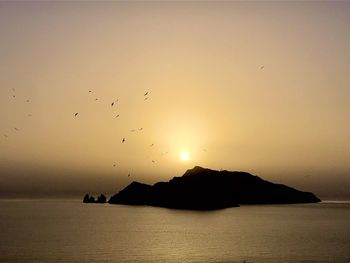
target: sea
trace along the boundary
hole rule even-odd
[[[0,200],[0,262],[43,263],[66,262],[94,262],[98,263],[139,262],[196,262],[279,263],[284,262],[297,263],[326,262],[343,263],[350,262],[350,202],[323,202],[315,204],[280,205],[250,205],[213,211],[186,211],[154,207],[99,204],[84,204],[79,200],[57,200]]]

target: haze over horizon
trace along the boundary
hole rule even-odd
[[[0,58],[0,197],[28,197],[79,196],[85,192],[113,194],[134,180],[149,183],[168,180],[197,165],[214,169],[237,170],[249,172],[264,179],[312,192],[324,199],[349,199],[350,175],[350,103],[350,30],[350,2],[74,2],[0,2],[0,33],[1,39]]]

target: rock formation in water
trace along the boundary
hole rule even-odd
[[[107,202],[107,198],[106,197],[104,194],[100,194],[102,195],[98,196],[98,198],[96,202],[99,203],[106,203]]]
[[[83,199],[83,203],[89,203],[90,196],[88,195],[90,194],[86,194]]]
[[[137,182],[133,182],[118,193],[112,196],[108,202],[112,204],[143,205],[147,205],[171,208],[201,210],[207,210],[231,207],[236,207],[240,204],[281,204],[304,203],[312,203],[321,201],[314,194],[307,192],[303,192],[284,185],[271,183],[251,174],[243,172],[217,171],[196,166],[192,169],[186,171],[182,177],[175,177],[168,182],[160,182],[153,185],[153,186]]]
[[[86,194],[83,199],[83,203],[106,203],[107,201],[107,199],[105,195],[103,194],[100,195],[96,201],[95,199],[92,195]]]

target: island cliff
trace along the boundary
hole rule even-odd
[[[159,182],[153,185],[153,186],[137,182],[133,182],[118,193],[112,196],[108,202],[111,204],[146,205],[182,209],[205,210],[217,209],[231,207],[236,207],[240,204],[281,204],[304,203],[313,203],[321,201],[314,194],[307,192],[303,192],[281,184],[275,184],[264,180],[258,177],[245,172],[217,171],[196,166],[192,169],[187,170],[182,177],[175,177],[168,182]]]

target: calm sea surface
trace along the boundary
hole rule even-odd
[[[49,262],[210,262],[279,262],[350,262],[350,203],[327,203],[300,205],[247,206],[208,212],[184,211],[150,207],[136,207],[112,205],[83,204],[79,201],[55,200],[0,200],[0,262]]]

